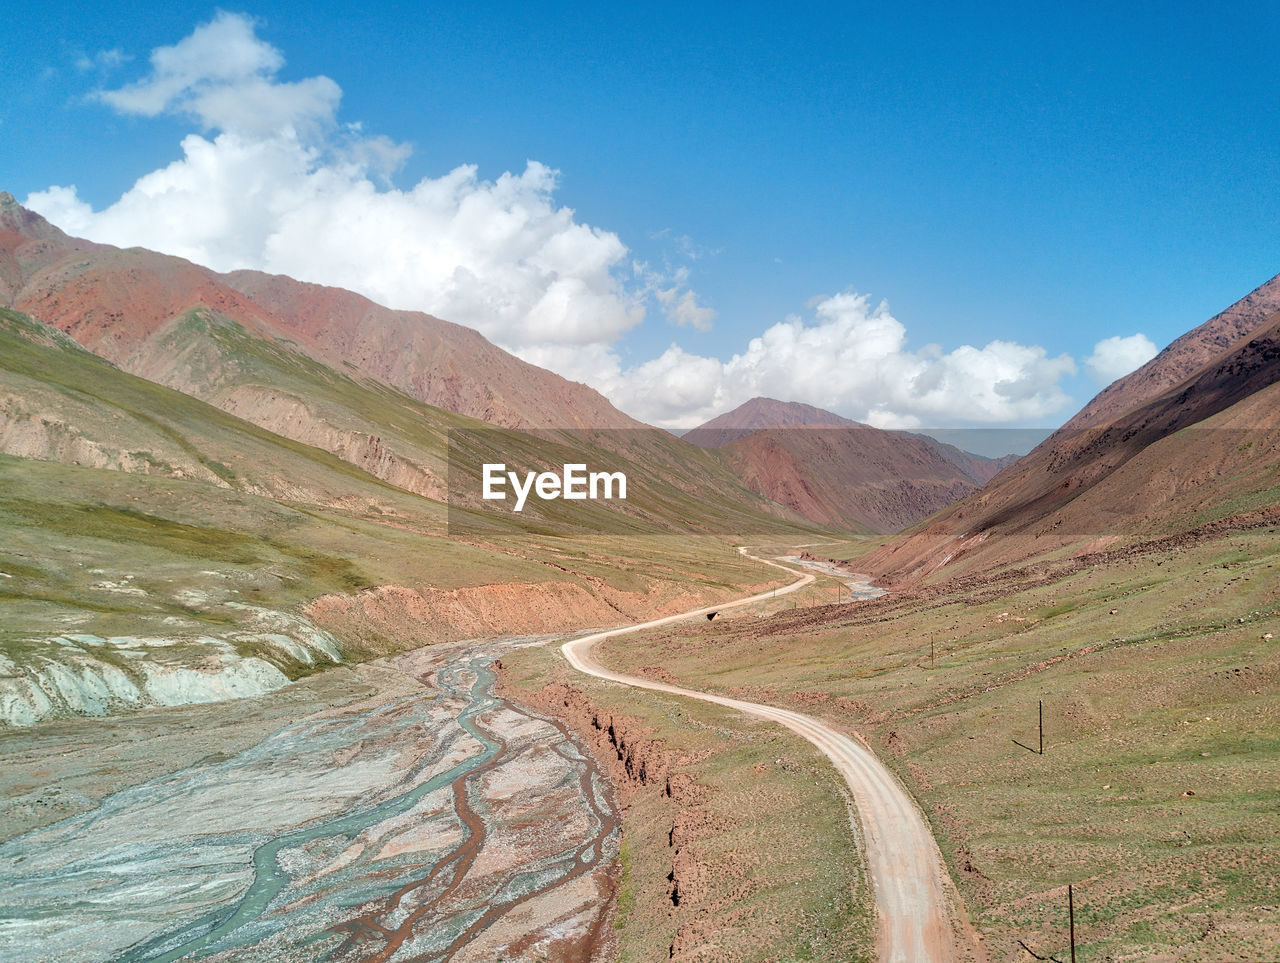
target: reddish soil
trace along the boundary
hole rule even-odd
[[[0,302],[68,332],[85,347],[136,374],[148,360],[144,346],[171,321],[193,308],[207,307],[269,339],[290,341],[311,357],[338,368],[343,362],[424,402],[507,427],[639,428],[644,426],[618,411],[600,393],[520,360],[490,343],[476,331],[420,313],[388,310],[354,293],[246,270],[220,275],[183,259],[136,248],[123,250],[70,237],[5,194],[0,195]]]
[[[700,914],[714,912],[720,904],[717,868],[701,861],[693,844],[724,829],[721,820],[705,806],[711,792],[681,768],[697,762],[672,751],[637,719],[599,707],[580,689],[568,683],[549,684],[535,693],[516,693],[500,685],[498,694],[564,720],[591,747],[600,766],[608,773],[625,816],[640,791],[658,795],[669,813],[670,825],[666,840],[670,851],[667,898],[670,908],[701,906]],[[695,918],[681,925],[667,952],[670,959],[701,958],[687,955],[706,950],[705,922]]]
[[[747,487],[817,523],[842,528],[861,526],[879,533],[891,532],[918,521],[965,496],[996,475],[1010,460],[977,457],[923,435],[879,430],[808,405],[757,398],[685,434],[684,439],[700,446],[719,448]]]

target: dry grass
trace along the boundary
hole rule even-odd
[[[616,929],[620,961],[666,960],[674,944],[676,959],[711,959],[727,961],[806,960],[850,961],[873,958],[874,937],[869,882],[858,854],[840,779],[812,745],[786,731],[701,702],[635,690],[582,676],[568,668],[554,647],[518,651],[502,658],[509,695],[541,689],[546,682],[566,681],[585,692],[600,710],[629,717],[635,730],[662,743],[676,773],[687,773],[701,788],[694,803],[667,798],[662,784],[636,790],[623,819],[622,880]],[[677,847],[694,859],[686,891],[676,907],[669,900],[671,870]],[[669,834],[680,811],[697,829],[694,840],[673,848]]]
[[[1033,584],[997,583],[965,592],[790,612],[759,622],[750,612],[725,622],[609,640],[605,661],[629,670],[657,663],[687,684],[801,708],[864,736],[909,785],[927,812],[964,898],[995,959],[1027,958],[1018,940],[1045,956],[1066,950],[1066,884],[1075,886],[1077,935],[1085,959],[1280,959],[1280,736],[1280,536],[1272,529],[1237,534],[1164,554],[1112,558],[1103,565]],[[1044,701],[1045,753],[1037,749],[1037,704]]]

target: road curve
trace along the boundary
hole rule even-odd
[[[602,679],[719,704],[787,727],[817,746],[832,762],[850,787],[862,828],[866,855],[876,900],[878,921],[877,943],[881,960],[939,962],[984,956],[966,921],[960,921],[966,933],[964,953],[952,923],[951,907],[960,913],[958,900],[950,900],[951,881],[929,827],[909,794],[866,746],[801,713],[692,690],[654,680],[619,673],[602,666],[592,657],[591,647],[605,639],[759,602],[794,591],[814,581],[814,575],[804,573],[798,581],[779,589],[735,601],[580,637],[560,647],[567,661],[579,671]],[[769,560],[747,556],[793,574],[802,574]]]

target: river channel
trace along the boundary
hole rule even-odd
[[[0,958],[31,960],[397,960],[590,959],[603,929],[620,833],[610,790],[587,750],[556,721],[532,714],[495,696],[493,662],[516,642],[479,645],[443,661],[425,651],[386,661],[385,667],[413,674],[422,685],[411,693],[315,713],[226,758],[209,757],[106,797],[94,809],[10,839],[0,849]]]

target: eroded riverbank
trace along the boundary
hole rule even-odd
[[[0,845],[0,873],[7,881],[0,902],[0,955],[15,958],[166,960],[274,957],[281,959],[479,960],[520,953],[589,960],[605,922],[618,839],[616,808],[593,759],[562,726],[512,705],[493,694],[492,661],[514,642],[445,653],[423,650],[352,671],[373,693],[336,709],[323,705],[233,754],[207,756],[110,794],[85,811],[19,835]],[[42,761],[56,781],[56,755]]]

